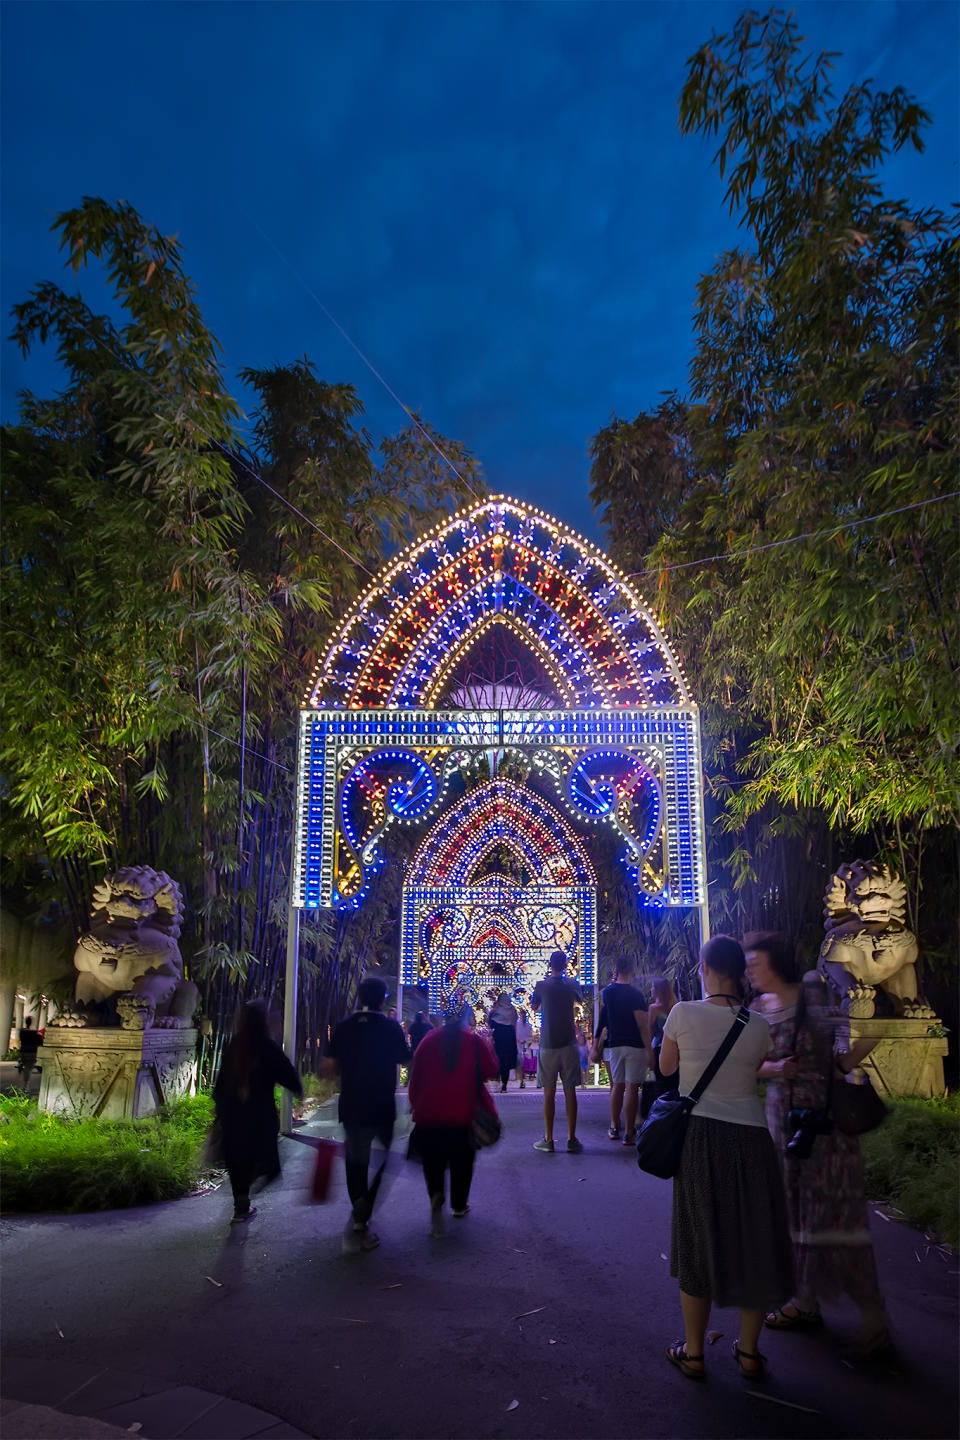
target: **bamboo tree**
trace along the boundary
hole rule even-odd
[[[901,89],[883,93],[866,83],[833,95],[829,55],[809,56],[792,17],[745,12],[728,35],[715,35],[692,56],[680,104],[681,130],[716,137],[716,163],[728,181],[727,200],[746,237],[699,282],[690,396],[628,423],[615,421],[594,442],[593,496],[615,527],[611,541],[626,569],[642,571],[686,660],[704,715],[714,858],[724,866],[711,898],[716,923],[768,912],[782,925],[817,932],[818,899],[839,847],[855,845],[894,860],[914,881],[926,845],[930,882],[955,890],[946,839],[958,820],[957,542],[956,476],[958,472],[956,221],[883,193],[882,161],[905,144],[920,147],[929,116]],[[946,938],[940,917],[928,906],[925,926],[934,947]]]

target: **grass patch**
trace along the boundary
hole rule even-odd
[[[211,1096],[202,1094],[176,1101],[159,1116],[134,1122],[69,1118],[40,1111],[35,1101],[18,1096],[0,1097],[0,1156],[3,1162],[0,1207],[7,1212],[85,1212],[128,1207],[179,1198],[194,1189],[199,1178],[201,1145],[212,1116]]]
[[[898,1099],[891,1104],[887,1120],[876,1130],[860,1138],[869,1195],[876,1200],[888,1202],[898,1209],[906,1222],[958,1248],[960,1242],[960,1098],[956,1093],[944,1100]]]
[[[295,1118],[302,1119],[331,1097],[339,1093],[339,1081],[334,1081],[308,1073],[301,1076],[303,1088],[303,1099],[294,1101],[293,1112]]]

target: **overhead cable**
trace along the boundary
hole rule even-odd
[[[696,567],[728,559],[740,559],[762,551],[778,548],[806,540],[824,538],[864,524],[871,523],[960,496],[960,491],[956,490],[883,512],[840,523],[823,530],[809,532],[732,551],[710,555],[686,562],[669,563],[628,573],[627,578],[639,578],[645,576],[658,575],[664,572]]]
[[[252,223],[266,242],[270,245],[327,319],[350,346],[395,402],[449,467],[472,496],[479,501],[483,498],[473,488],[454,463],[420,421],[416,414],[407,406],[342,325],[318,296],[280,247],[262,227],[254,217],[250,217]]]

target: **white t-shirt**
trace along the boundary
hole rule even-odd
[[[771,1050],[770,1028],[762,1016],[752,1012],[749,1021],[692,1113],[696,1116],[738,1124],[766,1128],[763,1104],[757,1093],[757,1070]],[[677,1044],[680,1057],[679,1084],[680,1094],[689,1094],[729,1030],[737,1012],[733,1007],[702,1002],[677,1002],[667,1018],[664,1033]]]

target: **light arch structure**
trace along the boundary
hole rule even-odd
[[[293,863],[293,908],[361,906],[388,854],[392,828],[433,824],[476,783],[484,764],[494,772],[505,756],[521,755],[532,786],[579,836],[600,825],[612,828],[641,905],[700,908],[702,936],[707,934],[705,854],[699,713],[680,663],[653,611],[631,583],[598,548],[540,510],[499,495],[461,510],[397,555],[358,598],[308,684],[301,709]],[[550,692],[537,709],[456,707],[448,700],[456,668],[495,626],[504,626],[534,658]]]
[[[303,699],[307,708],[431,709],[439,704],[445,682],[457,661],[492,624],[505,624],[519,634],[555,679],[565,708],[689,705],[691,698],[683,669],[656,617],[638,592],[600,549],[541,511],[505,497],[496,497],[459,512],[427,533],[384,568],[357,600],[324,658],[316,665]]]
[[[536,792],[513,781],[498,778],[469,792],[439,818],[419,847],[405,877],[402,900],[400,982],[406,985],[427,984],[430,1008],[436,1013],[467,1003],[486,1012],[496,991],[507,989],[516,1005],[526,1007],[534,984],[545,975],[550,954],[557,949],[567,956],[569,970],[589,986],[596,974],[596,878],[585,846],[560,813]],[[492,853],[501,861],[511,858],[510,874],[484,868]]]

